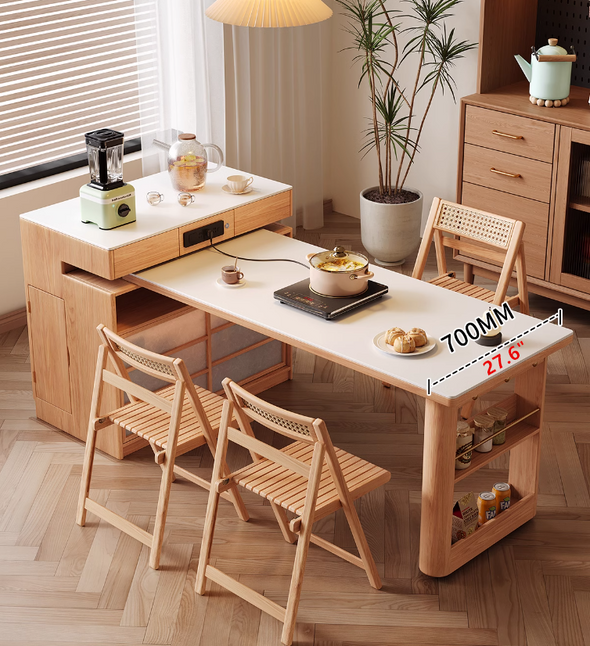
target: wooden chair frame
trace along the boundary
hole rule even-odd
[[[216,436],[185,365],[181,359],[157,354],[139,347],[118,336],[101,324],[96,328],[102,343],[99,347],[90,412],[88,430],[76,521],[81,526],[85,526],[87,510],[150,547],[149,566],[158,570],[161,552],[171,485],[175,473],[208,490],[212,487],[208,481],[175,464],[183,405],[186,395],[190,403],[190,409],[199,423],[203,436],[201,444],[206,443],[215,457]],[[153,535],[89,498],[90,487],[97,434],[100,430],[113,424],[111,416],[122,409],[105,414],[100,413],[103,392],[105,382],[126,393],[131,403],[145,402],[170,418],[165,449],[161,449],[150,440],[156,463],[163,468]],[[124,363],[174,386],[174,395],[172,401],[131,381]],[[234,485],[223,495],[233,503],[240,518],[247,521],[249,517],[238,489]],[[108,358],[112,360],[114,371],[107,369]],[[220,472],[227,469],[224,461]]]
[[[252,395],[229,379],[225,379],[223,384],[227,397],[223,410],[212,480],[215,484],[210,490],[195,588],[197,594],[204,595],[207,578],[226,588],[282,622],[283,626],[281,641],[287,646],[292,643],[309,545],[312,542],[364,570],[374,588],[381,589],[381,581],[335,451],[324,422],[292,413],[267,403]],[[223,467],[229,440],[249,450],[255,463],[264,458],[284,467],[308,480],[302,514],[289,522],[283,508],[270,502],[284,537],[289,542],[298,541],[287,604],[284,608],[209,564],[219,498],[220,494],[239,479],[240,473],[252,465],[223,477]],[[330,510],[320,516],[315,514],[322,471],[325,461],[333,480],[340,503],[350,527],[360,558],[313,534],[312,523],[335,510]],[[255,438],[250,423],[253,419],[266,427],[285,436],[313,447],[313,456],[310,465]],[[236,417],[240,430],[230,426],[232,415]]]
[[[493,304],[500,305],[506,300],[510,306],[519,305],[521,313],[528,314],[529,310],[525,259],[522,239],[525,227],[523,222],[443,200],[434,198],[412,275],[415,278],[422,279],[432,241],[435,243],[438,277],[430,281],[445,287],[444,278],[449,277],[449,289],[463,292],[478,298],[487,291],[482,288],[467,289],[473,282],[473,270],[471,265],[465,263],[464,281],[457,281],[447,270],[445,247],[471,255],[482,255],[501,264],[502,268],[493,300]],[[516,269],[517,295],[505,299],[514,268]],[[442,236],[445,232],[455,237]]]

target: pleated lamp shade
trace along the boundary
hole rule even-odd
[[[331,17],[333,12],[322,0],[216,0],[205,12],[209,18],[223,23],[237,26],[258,27],[286,27],[301,26],[320,22]]]

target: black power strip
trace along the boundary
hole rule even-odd
[[[188,231],[183,234],[183,243],[184,249],[224,235],[225,226],[223,219],[204,226]]]

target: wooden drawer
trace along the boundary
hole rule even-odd
[[[465,144],[463,166],[463,181],[548,203],[550,199],[551,187],[552,164],[546,163],[469,144]],[[515,177],[506,174],[516,175]]]
[[[178,257],[179,253],[178,230],[174,229],[158,235],[116,249],[113,253],[114,270],[115,278],[119,278],[128,274],[145,269]]]
[[[179,245],[180,255],[188,254],[210,245],[209,241],[202,242],[188,247],[184,247],[184,233],[211,224],[220,220],[224,222],[224,234],[214,239],[215,243],[234,237],[234,209],[226,212],[212,216],[184,226],[179,229]]]
[[[291,216],[291,190],[235,209],[235,235],[237,236],[280,220]]]
[[[492,110],[467,105],[465,121],[465,142],[476,145],[541,161],[552,163],[554,146],[555,125],[547,122],[516,116]]]
[[[549,212],[549,205],[544,203],[516,196],[464,182],[462,188],[462,204],[507,217],[523,221],[526,225],[524,234],[525,256],[527,275],[542,279],[545,277],[545,268]],[[494,265],[490,260],[482,257],[481,259]]]

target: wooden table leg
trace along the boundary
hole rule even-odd
[[[449,573],[449,562],[451,542],[452,511],[454,487],[457,415],[457,409],[439,404],[426,398],[424,429],[424,442],[419,569],[429,576],[441,577]]]
[[[509,484],[521,500],[528,496],[533,496],[532,514],[530,518],[536,514],[541,449],[539,432],[510,450],[509,477]],[[539,408],[539,412],[530,418],[530,423],[542,429],[542,424],[546,379],[546,360],[542,360],[535,366],[515,378],[515,394],[519,396],[516,413],[517,417],[534,408]]]
[[[481,527],[473,534],[451,546],[452,507],[454,495],[455,469],[455,435],[457,411],[427,399],[425,419],[421,528],[419,568],[425,574],[436,577],[446,576],[534,517],[536,510],[540,460],[540,432],[544,402],[546,375],[546,361],[541,361],[528,367],[523,366],[523,372],[515,377],[516,419],[535,409],[539,409],[537,413],[527,418],[526,423],[531,429],[528,435],[510,448],[510,460],[508,481],[513,490],[512,507]],[[490,490],[494,483],[490,481]]]

